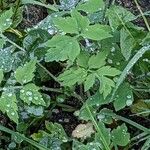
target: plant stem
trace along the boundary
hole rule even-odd
[[[57,78],[58,77],[56,77],[44,67],[41,63],[37,62],[37,65],[41,67],[52,79],[60,84],[61,84]]]
[[[134,0],[135,3],[143,19],[148,30],[150,33],[150,27],[146,18],[140,6],[137,1],[138,0]]]
[[[85,103],[86,107],[87,111],[88,111],[94,125],[96,129],[100,136],[101,141],[103,144],[106,150],[110,150],[109,146],[106,141],[104,136],[103,135],[103,134],[98,125],[90,110],[88,105],[86,104]]]
[[[11,86],[13,87],[8,87],[0,88],[0,93],[2,91],[14,89],[14,90],[23,88],[23,86]]]
[[[60,84],[61,84],[56,77],[45,68],[41,63],[37,62],[37,66],[38,65],[49,75],[52,79]],[[24,52],[26,51],[26,50],[12,41],[2,34],[0,34],[0,36],[13,45]]]
[[[7,41],[11,44],[13,45],[24,52],[26,51],[26,50],[15,43],[11,40],[7,38],[7,37],[2,34],[0,34],[0,38],[1,37]]]
[[[15,136],[29,143],[37,148],[41,150],[49,150],[49,149],[42,145],[36,142],[35,141],[28,138],[19,133],[9,129],[1,125],[0,126],[0,131],[3,131],[10,134]]]
[[[133,121],[121,116],[117,115],[113,113],[104,113],[104,115],[107,115],[112,117],[123,121],[137,128],[137,129],[141,129],[140,130],[145,132],[146,133],[150,134],[150,130],[143,126]]]

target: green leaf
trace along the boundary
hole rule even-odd
[[[123,83],[118,90],[117,89],[116,95],[114,99],[114,104],[113,102],[116,111],[117,111],[124,108],[125,106],[129,106],[132,105],[134,99],[133,96],[132,89],[131,89],[129,84],[127,83]]]
[[[102,0],[89,0],[82,3],[79,3],[79,5],[77,7],[78,10],[81,10],[87,13],[93,13],[100,10],[104,9],[105,5],[104,1]]]
[[[78,30],[79,32],[83,32],[84,30],[90,23],[87,17],[86,16],[82,16],[79,12],[74,10],[74,12],[73,10],[71,14],[73,18],[74,17],[75,18],[77,22]]]
[[[72,10],[74,7],[75,9],[75,7],[79,1],[80,0],[59,0],[60,5],[60,9],[65,10]]]
[[[3,49],[0,49],[0,70],[1,68],[4,72],[8,72],[12,70],[13,63],[14,61],[14,57],[12,56],[12,52],[13,48],[11,46]]]
[[[10,92],[7,91],[3,92],[1,97],[0,100],[0,109],[3,113],[7,113],[8,117],[16,123],[18,123],[18,117],[19,119],[18,115],[18,111],[17,102],[15,94],[14,94]]]
[[[68,138],[66,133],[63,128],[61,124],[55,123],[50,122],[46,121],[45,124],[47,130],[51,133],[53,137],[54,137],[58,136],[56,137],[63,141],[67,142]]]
[[[57,61],[64,61],[69,59],[70,60],[73,62],[77,56],[78,56],[80,52],[80,48],[79,44],[76,39],[72,38],[72,37],[60,35],[57,35],[55,36],[51,39],[45,43],[47,47],[51,48],[47,51],[46,58],[45,57],[46,62]]]
[[[87,74],[87,71],[85,69],[81,68],[69,68],[71,69],[67,70],[63,73],[59,75],[58,79],[61,83],[62,81],[63,86],[69,86],[69,87],[77,83],[79,83],[79,84],[83,82],[86,78]]]
[[[85,51],[81,51],[81,52],[78,56],[76,61],[78,66],[85,68],[88,68],[89,54]]]
[[[88,63],[89,68],[91,69],[95,69],[100,68],[100,67],[105,65],[106,63],[105,58],[106,60],[107,55],[107,51],[103,51],[101,52],[100,52],[96,55],[92,55],[89,60]]]
[[[89,90],[93,85],[95,82],[95,76],[96,78],[95,74],[91,73],[93,74],[91,74],[87,76],[85,81],[84,84],[84,90],[85,92]]]
[[[145,38],[142,40],[141,45],[145,46],[146,45],[150,44],[150,32],[148,32]]]
[[[120,32],[120,42],[121,52],[124,57],[125,57],[126,61],[130,58],[132,50],[135,45],[135,41],[131,35],[125,30],[127,29],[122,28]]]
[[[96,71],[99,76],[112,76],[113,77],[120,74],[122,72],[117,69],[110,66],[104,66],[102,67]]]
[[[93,40],[98,40],[96,41],[101,40],[108,38],[113,36],[110,34],[111,30],[110,30],[109,26],[105,25],[95,24],[96,25],[91,25],[86,28],[85,29],[81,35],[85,38],[87,38]]]
[[[24,4],[27,4],[38,5],[46,8],[54,11],[58,11],[58,10],[54,5],[46,4],[39,2],[36,0],[22,0],[23,5]]]
[[[110,139],[111,137],[110,133],[110,129],[105,127],[104,123],[100,122],[99,121],[98,125],[102,133],[104,138],[105,138],[105,140],[109,146],[110,143]],[[98,136],[98,132],[97,135],[97,142],[98,140],[101,136]],[[98,139],[98,137],[99,137],[99,138]]]
[[[15,77],[18,83],[19,82],[20,84],[24,84],[29,82],[32,81],[32,80],[34,76],[34,72],[36,68],[36,64],[37,60],[35,59],[31,60],[29,61],[31,62],[27,62],[24,66],[19,66],[16,71],[15,76]]]
[[[103,95],[99,93],[101,92],[98,91],[97,92],[86,100],[87,105],[90,106],[97,106],[98,107],[105,104],[109,104],[110,103],[110,99],[109,96],[104,99]]]
[[[3,47],[6,43],[6,41],[2,38],[0,38],[0,49],[4,48]]]
[[[32,103],[36,105],[39,105],[46,106],[45,101],[44,101],[42,96],[40,92],[37,91],[39,91],[39,87],[38,87],[35,85],[31,83],[32,84],[28,84],[23,87],[20,91],[20,97],[23,101],[29,105]]]
[[[118,126],[115,130],[114,128],[111,134],[112,138],[112,140],[114,145],[125,146],[130,142],[130,135],[127,131],[127,128],[125,124],[120,125],[122,126]]]
[[[65,33],[74,33],[78,34],[78,25],[76,19],[71,17],[64,17],[66,18],[61,17],[57,17],[53,19],[53,21],[56,27],[61,30]]]
[[[104,76],[100,76],[102,77],[99,77],[100,82],[100,86],[99,90],[101,94],[103,93],[104,100],[111,92],[112,90],[112,87],[115,87],[115,85],[114,81]]]
[[[128,63],[127,65],[122,72],[120,76],[117,80],[116,86],[115,87],[112,93],[111,100],[111,102],[114,98],[115,94],[119,87],[123,82],[125,79],[125,78],[130,70],[135,64],[143,55],[145,52],[150,51],[150,45],[142,47],[139,51],[138,49],[138,51]]]
[[[120,6],[118,6],[112,5],[107,11],[107,13],[106,13],[109,20],[109,23],[112,29],[115,30],[121,25],[125,24],[126,23],[134,20],[135,18],[136,20],[135,14],[134,16],[131,12],[124,8]]]
[[[4,70],[0,69],[0,85],[4,77],[3,71]]]
[[[10,9],[6,11],[1,14],[0,15],[0,32],[3,32],[11,26],[12,22],[11,18],[13,14],[13,13],[12,9]]]

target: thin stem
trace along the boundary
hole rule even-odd
[[[0,34],[0,38],[1,37],[7,41],[11,44],[18,48],[19,49],[25,52],[26,50],[15,43],[11,40],[7,38],[7,37],[2,34]]]
[[[138,0],[134,0],[135,3],[143,19],[148,30],[150,33],[150,27],[146,18],[140,6],[137,1]]]
[[[46,147],[36,142],[35,141],[28,138],[19,133],[9,129],[1,125],[0,126],[0,131],[2,131],[8,133],[17,137],[29,143],[37,148],[41,150],[48,150]]]
[[[37,65],[39,65],[50,77],[60,84],[61,84],[55,76],[46,69],[43,65],[38,62],[37,61]],[[0,34],[0,36],[13,45],[19,49],[25,52],[26,50],[12,41],[2,34]]]
[[[149,134],[150,134],[150,130],[143,126],[133,121],[121,116],[117,115],[113,113],[104,113],[104,114],[112,117],[123,121],[137,128],[138,129],[139,129]]]
[[[3,91],[10,90],[15,89],[13,90],[22,89],[24,87],[22,86],[14,86],[12,87],[8,87],[0,88],[0,92]]]
[[[96,121],[91,112],[91,110],[90,110],[88,105],[86,104],[85,103],[86,107],[87,111],[88,111],[94,125],[96,129],[100,136],[101,140],[101,141],[103,144],[106,150],[110,150],[109,146],[104,137],[103,134],[100,129]]]
[[[41,63],[37,62],[37,65],[41,67],[52,79],[60,84],[61,84],[57,78],[58,77],[56,77],[44,67]]]
[[[51,88],[43,86],[43,87],[40,88],[41,90],[46,91],[54,92],[59,93],[63,93],[63,90],[61,89]]]

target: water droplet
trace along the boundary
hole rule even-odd
[[[10,114],[14,116],[16,114],[13,112]]]
[[[128,106],[132,105],[133,101],[130,99],[126,101],[126,105]]]
[[[100,114],[96,117],[100,120],[101,120],[105,118],[105,115]]]
[[[127,98],[130,99],[133,97],[131,95],[127,95]]]
[[[10,97],[14,94],[10,93],[9,92],[8,97]]]
[[[34,97],[35,100],[38,100],[38,97]]]
[[[10,107],[10,104],[5,105],[8,107]]]
[[[26,94],[27,96],[31,96],[32,94],[32,92],[31,91],[27,91]]]
[[[32,97],[27,98],[30,100],[28,101],[32,101]]]
[[[24,90],[20,90],[21,93],[24,93]]]

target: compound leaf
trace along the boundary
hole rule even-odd
[[[70,59],[68,60],[74,61],[74,59],[78,56],[80,52],[80,48],[79,44],[76,39],[72,38],[68,36],[58,35],[55,36],[50,40],[45,43],[47,47],[51,48],[47,51],[46,58],[45,58],[47,62],[56,61],[64,61]]]

